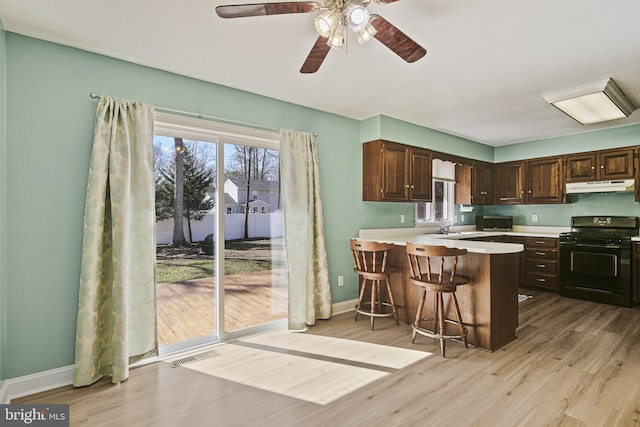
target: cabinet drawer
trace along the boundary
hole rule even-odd
[[[558,239],[554,238],[540,238],[527,237],[525,240],[525,248],[556,248],[558,244]]]
[[[525,251],[525,256],[527,260],[542,260],[557,261],[557,250],[553,249],[546,249],[542,248],[538,249],[534,249],[526,248]]]
[[[557,264],[554,259],[553,261],[545,260],[527,259],[525,262],[525,271],[528,273],[542,274],[549,275],[557,275]]]
[[[525,286],[545,288],[546,289],[559,290],[558,282],[558,278],[556,276],[552,276],[540,274],[530,273],[525,273],[524,282]]]

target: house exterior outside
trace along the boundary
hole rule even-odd
[[[254,214],[259,213],[269,213],[281,211],[282,201],[279,181],[257,180],[250,180],[249,185],[250,196],[249,201],[250,213]],[[247,202],[247,180],[228,178],[224,182],[225,204],[225,213],[230,214],[239,213],[243,213]]]

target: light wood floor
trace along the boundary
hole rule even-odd
[[[82,389],[67,387],[17,400],[13,403],[69,403],[73,426],[327,426],[640,426],[640,310],[563,298],[551,293],[526,291],[535,297],[520,304],[518,339],[494,353],[473,349],[466,350],[460,343],[448,344],[447,359],[440,358],[438,342],[418,336],[415,346],[410,343],[410,331],[407,325],[395,326],[390,319],[378,319],[375,332],[370,332],[368,319],[354,322],[351,314],[339,315],[328,321],[321,321],[309,330],[310,334],[324,335],[433,352],[431,356],[403,368],[387,370],[391,374],[328,405],[319,405],[227,381],[182,367],[171,368],[165,363],[157,363],[132,370],[130,380],[118,385],[111,385],[107,379]],[[261,366],[257,363],[245,369],[260,370]]]

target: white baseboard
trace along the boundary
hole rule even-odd
[[[352,299],[354,300],[349,300],[336,303],[332,305],[333,314],[335,315],[345,313],[351,311],[353,311],[356,303],[357,303],[357,299]]]
[[[10,403],[10,399],[9,399],[7,382],[8,381],[4,380],[0,383],[0,404],[8,404]]]
[[[6,380],[7,395],[9,400],[37,393],[72,384],[73,380],[73,375],[74,365],[63,367]]]

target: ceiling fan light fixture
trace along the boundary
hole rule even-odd
[[[335,9],[332,9],[319,15],[314,18],[314,25],[319,35],[323,37],[328,38],[340,19],[340,15],[339,11]]]
[[[628,100],[612,79],[606,79],[601,81],[566,90],[552,94],[542,95],[545,100],[578,122],[584,125],[619,119],[627,117],[635,110],[635,106]]]
[[[377,32],[377,31],[370,22],[365,26],[365,28],[358,32],[357,37],[357,39],[360,45],[364,45],[366,43],[372,38],[374,37]]]
[[[354,3],[350,3],[345,9],[344,14],[346,18],[348,28],[352,31],[357,32],[361,31],[368,25],[370,16],[368,10],[362,4]]]
[[[330,47],[338,49],[344,46],[346,42],[347,31],[347,27],[345,26],[343,22],[339,22],[334,27],[329,36],[327,43]]]

